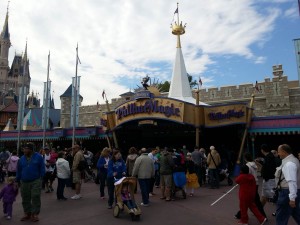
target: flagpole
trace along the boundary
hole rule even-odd
[[[78,44],[77,42],[76,53],[76,63],[75,78],[74,87],[75,85],[74,90],[74,97],[73,114],[73,124],[72,141],[72,146],[76,145],[75,144],[75,132],[76,120],[77,98],[77,80],[78,64]]]
[[[47,76],[46,91],[46,95],[45,102],[42,104],[46,105],[44,107],[45,112],[42,114],[44,114],[43,129],[43,147],[45,147],[46,131],[48,121],[47,120],[48,109],[49,105],[48,106],[49,96],[48,94],[49,90],[49,78],[50,62],[50,50],[48,56],[47,74]]]
[[[23,74],[22,80],[21,93],[19,93],[19,97],[18,101],[21,101],[17,103],[21,105],[20,106],[18,113],[18,126],[17,124],[18,130],[17,149],[17,155],[19,155],[20,145],[20,137],[23,123],[24,111],[24,98],[25,92],[24,90],[26,69],[27,61],[27,41],[26,43],[26,50],[24,57]]]

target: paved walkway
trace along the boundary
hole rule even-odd
[[[55,192],[48,194],[42,192],[42,206],[39,222],[21,222],[20,219],[23,215],[20,194],[17,198],[17,201],[14,203],[13,218],[9,221],[0,215],[0,225],[8,224],[19,225],[33,224],[46,225],[82,225],[86,224],[91,225],[111,225],[130,224],[134,223],[148,225],[160,224],[169,225],[232,225],[238,222],[232,217],[238,209],[238,187],[212,206],[210,205],[234,186],[228,187],[224,181],[219,189],[210,189],[202,187],[196,191],[194,197],[189,197],[185,200],[179,199],[175,201],[167,202],[159,199],[159,189],[154,190],[157,195],[150,197],[151,203],[150,207],[142,207],[142,213],[140,221],[132,222],[130,216],[125,214],[120,214],[120,218],[113,218],[113,211],[106,208],[107,204],[107,200],[101,200],[99,197],[99,186],[93,183],[84,183],[82,190],[83,199],[77,200],[57,201]],[[266,211],[270,221],[266,224],[275,225],[274,217],[270,214],[275,210],[275,206],[270,203],[267,204]],[[249,212],[249,224],[254,225],[259,224],[253,215]],[[73,195],[73,190],[67,188],[65,196],[70,197]],[[136,197],[137,202],[140,203],[141,195],[138,193]],[[291,219],[289,225],[297,224]]]

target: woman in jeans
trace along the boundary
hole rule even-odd
[[[65,152],[61,151],[58,154],[58,158],[56,162],[56,166],[58,182],[57,189],[57,199],[60,200],[67,200],[67,199],[64,195],[64,189],[69,178],[71,173],[70,170],[69,162],[68,161],[64,159],[65,155]]]
[[[114,182],[119,179],[126,175],[126,166],[121,154],[119,150],[115,150],[113,153],[111,160],[110,159],[108,163],[107,176],[107,183],[109,199],[108,200],[108,209],[111,209],[114,199]]]
[[[110,149],[106,147],[106,148],[103,149],[97,163],[98,175],[99,175],[100,191],[100,198],[103,199],[104,199],[105,194],[104,193],[105,184],[107,177],[107,173],[108,163],[110,159]]]

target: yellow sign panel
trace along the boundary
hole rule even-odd
[[[171,120],[178,122],[183,122],[184,108],[184,103],[175,100],[171,100],[166,98],[152,98],[148,99],[140,99],[135,101],[131,101],[124,104],[115,109],[116,123],[117,126],[122,123],[137,119],[150,118],[166,119]]]
[[[240,104],[236,104],[238,105],[230,105],[222,106],[210,107],[204,108],[205,126],[206,127],[211,127],[228,125],[238,123],[246,123],[246,105]]]

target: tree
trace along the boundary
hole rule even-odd
[[[193,80],[193,77],[187,73],[188,78],[191,89],[192,88],[198,85],[198,82],[195,80]]]
[[[157,89],[158,88],[160,92],[169,92],[170,86],[170,82],[168,81],[163,82],[165,83],[161,83],[157,85]]]

